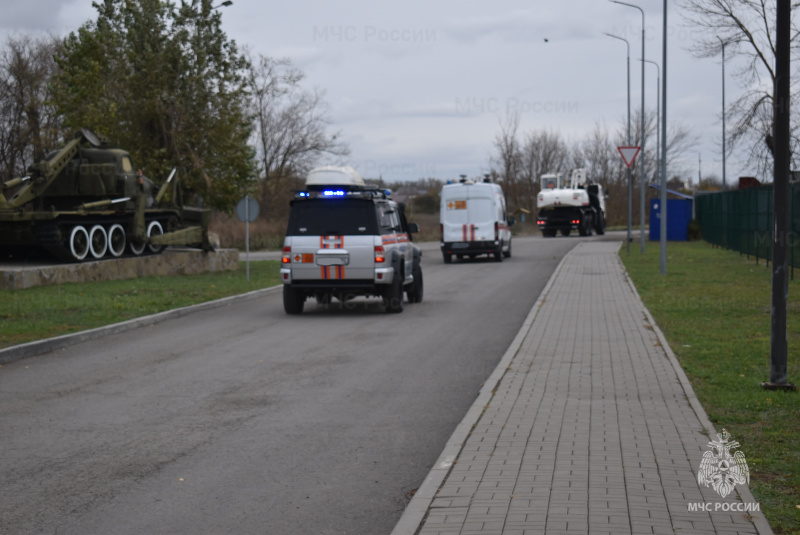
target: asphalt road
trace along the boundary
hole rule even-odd
[[[506,349],[559,261],[580,238],[515,239],[512,258],[501,263],[485,260],[445,265],[435,244],[426,244],[423,260],[425,297],[397,316],[383,313],[377,299],[355,299],[345,309],[308,302],[303,316],[285,316],[280,293],[192,314],[151,326],[71,346],[56,353],[26,359],[0,367],[0,533],[5,534],[260,534],[389,534],[402,512],[409,494],[420,485],[451,434]]]

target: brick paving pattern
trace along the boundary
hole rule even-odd
[[[579,244],[562,263],[522,344],[432,502],[420,530],[419,535],[644,534],[758,534],[747,513],[735,511],[688,511],[690,503],[742,502],[737,490],[723,499],[712,488],[698,485],[696,473],[710,440],[646,314],[643,305],[629,283],[617,255],[619,243],[587,242]]]

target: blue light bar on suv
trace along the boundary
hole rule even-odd
[[[346,192],[343,190],[325,190],[322,192],[323,196],[330,197],[342,197],[346,196]]]
[[[352,189],[346,186],[338,186],[339,189],[315,189],[295,191],[295,199],[333,198],[366,198],[370,199],[379,198],[389,199],[391,196],[391,191],[386,189],[371,187],[373,188],[362,188]]]

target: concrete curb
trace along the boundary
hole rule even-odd
[[[693,410],[710,437],[715,436],[717,432],[707,415],[682,367],[669,345],[664,334],[657,325],[653,317],[643,301],[618,254],[617,259],[622,268],[626,279],[634,294],[640,303],[647,319],[657,336],[681,384],[687,398]],[[752,521],[759,535],[774,535],[772,530],[762,511],[761,514],[752,514]],[[744,503],[757,503],[748,486],[736,486],[736,490]]]
[[[124,332],[144,326],[162,322],[166,320],[183,316],[199,311],[225,306],[235,301],[252,299],[266,295],[280,289],[283,285],[277,285],[268,288],[197,304],[166,311],[114,324],[93,329],[13,346],[0,350],[0,365],[6,364],[26,358],[51,352],[75,344],[113,334]]]
[[[443,481],[452,468],[454,460],[458,457],[474,427],[480,419],[485,408],[492,399],[512,360],[516,355],[533,324],[535,318],[548,294],[553,283],[569,256],[583,244],[578,243],[561,260],[534,304],[520,329],[491,375],[485,382],[473,404],[448,440],[442,453],[406,508],[390,535],[414,535],[418,530]]]

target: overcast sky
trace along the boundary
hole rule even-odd
[[[638,10],[601,0],[523,1],[407,0],[386,5],[362,0],[269,2],[258,0],[235,0],[231,7],[222,7],[224,31],[241,46],[248,46],[254,54],[291,58],[306,74],[306,86],[324,88],[335,130],[341,130],[352,151],[349,163],[371,178],[380,175],[388,181],[433,177],[443,179],[486,173],[500,117],[517,107],[521,113],[521,130],[551,129],[572,140],[582,139],[599,122],[615,129],[627,117],[626,44],[603,34],[607,31],[629,39],[631,50],[631,100],[633,109],[641,103],[641,16]],[[699,172],[721,176],[721,59],[695,59],[688,51],[693,35],[672,1],[668,15],[668,120],[689,127],[699,140],[698,148],[687,154],[682,165],[695,181]],[[64,36],[97,15],[89,0],[4,0],[0,28],[3,38],[11,32],[46,31]],[[646,58],[661,63],[662,1],[644,0],[637,3],[646,11]],[[646,67],[645,106],[652,110],[656,100],[656,68],[648,63]],[[748,171],[743,166],[743,153],[728,154],[727,173],[729,184]],[[728,103],[740,92],[729,63],[727,89]]]

